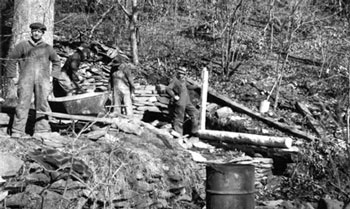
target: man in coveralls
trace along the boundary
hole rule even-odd
[[[18,104],[16,108],[14,120],[12,128],[12,137],[17,138],[25,138],[29,136],[25,134],[25,129],[32,97],[34,92],[35,106],[36,111],[50,112],[51,109],[47,100],[51,90],[50,81],[50,62],[52,62],[52,76],[58,76],[60,71],[60,60],[53,48],[53,47],[43,41],[42,37],[47,27],[41,23],[33,23],[30,25],[31,33],[31,39],[23,41],[16,45],[9,55],[9,60],[7,64],[7,69],[6,74],[12,83],[15,83],[16,71],[16,64],[19,63],[18,94]],[[50,132],[51,128],[49,124],[48,117],[42,114],[37,113],[36,116],[34,132],[37,133]]]
[[[132,73],[131,71],[137,69],[136,66],[130,63],[123,63],[118,66],[114,66],[111,71],[112,75],[113,94],[114,104],[114,114],[119,115],[117,114],[122,114],[122,109],[126,110],[125,111],[125,115],[129,116],[133,116],[133,113],[132,100],[134,96],[135,87],[134,85]]]
[[[177,76],[172,79],[166,89],[167,94],[171,97],[170,102],[171,111],[172,117],[172,125],[174,130],[178,133],[182,135],[183,133],[183,125],[186,112],[191,120],[191,135],[196,135],[198,130],[198,111],[191,101],[190,98],[186,79],[187,69],[183,67],[180,67],[177,72]]]

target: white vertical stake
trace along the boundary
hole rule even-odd
[[[207,101],[208,83],[208,70],[205,66],[202,71],[202,83],[201,100],[200,118],[200,130],[205,130],[206,118],[206,105]]]

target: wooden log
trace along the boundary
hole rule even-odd
[[[214,98],[220,102],[221,103],[230,107],[234,110],[248,115],[259,120],[280,130],[291,134],[298,137],[311,141],[319,140],[320,139],[316,137],[305,132],[298,130],[294,127],[289,126],[285,124],[272,120],[274,119],[264,117],[259,113],[254,112],[248,108],[241,104],[239,104],[226,97],[221,95],[217,93],[211,88],[209,88],[208,92],[208,96],[210,96]],[[187,81],[191,84],[196,86],[199,88],[201,88],[199,84],[196,82],[192,80],[187,78]]]
[[[263,146],[270,147],[291,148],[292,146],[292,139],[288,137],[279,137],[271,136],[259,135],[243,133],[229,132],[225,131],[207,130],[199,130],[198,133],[199,138],[210,140],[213,140],[220,141],[228,143],[245,144],[250,144]]]

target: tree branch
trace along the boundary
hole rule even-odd
[[[124,12],[128,17],[129,19],[131,16],[131,15],[129,11],[127,11],[127,10],[120,2],[120,0],[117,1],[118,4]]]
[[[102,14],[100,19],[99,20],[93,27],[90,32],[89,39],[91,39],[93,34],[96,29],[103,21],[107,15],[109,13],[110,13],[115,6],[116,5],[112,5],[111,7]]]

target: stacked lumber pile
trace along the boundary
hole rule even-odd
[[[110,67],[101,64],[93,65],[89,63],[83,63],[80,67],[78,73],[77,73],[79,77],[80,83],[80,85],[83,91],[87,91],[90,89],[93,91],[107,91],[110,89],[110,85],[109,81],[110,77]]]
[[[138,119],[142,119],[144,116],[146,112],[165,114],[165,115],[168,114],[168,106],[166,100],[162,99],[159,98],[163,97],[158,92],[158,90],[156,90],[156,86],[151,85],[147,85],[135,84],[135,97],[133,103],[134,117]]]

